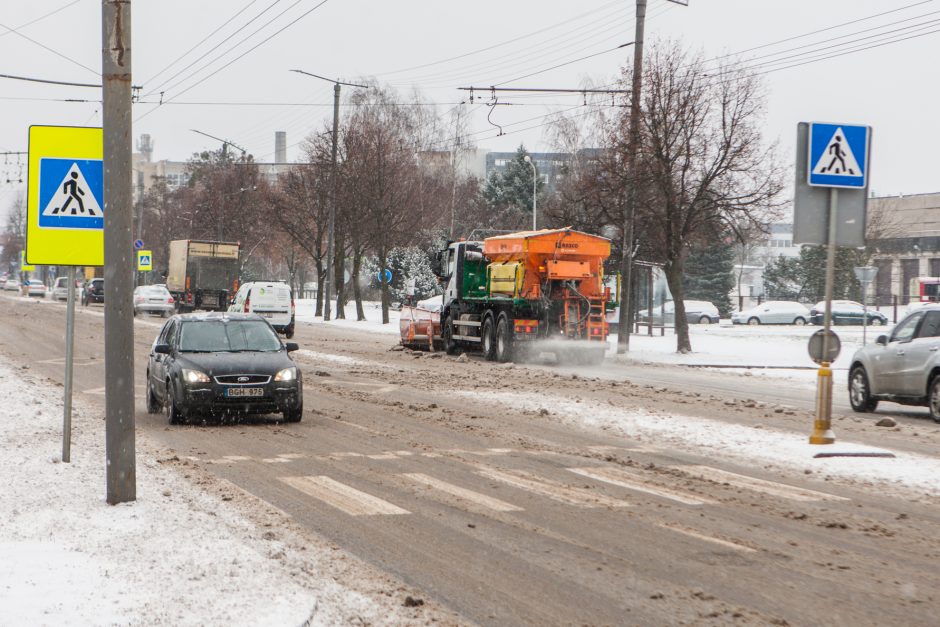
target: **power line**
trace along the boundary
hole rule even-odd
[[[162,74],[171,67],[191,53],[239,16],[259,0],[250,0],[247,4],[238,11],[227,20],[188,50],[172,61],[166,66],[158,72],[143,82],[143,84],[148,84]]]
[[[42,48],[71,63],[91,72],[97,76],[100,76],[100,71],[91,68],[62,53],[59,52],[21,33],[17,30],[0,23],[0,27],[6,29],[8,34],[12,33]]]
[[[494,84],[497,87],[504,85],[508,83],[538,75],[562,67],[578,62],[599,56],[614,51],[624,48],[633,44],[635,42],[629,42],[617,46],[613,48],[598,52],[556,65],[534,72],[498,83]]]
[[[101,84],[90,84],[65,81],[60,81],[45,79],[12,75],[4,74],[0,74],[0,78],[4,78],[8,79],[49,84],[80,87],[95,88],[101,88]]]
[[[22,29],[38,22],[52,16],[73,5],[81,1],[82,0],[71,0],[71,1],[50,12],[17,26],[16,29]],[[0,33],[0,37],[3,37],[12,33],[16,30],[9,30],[6,32]]]

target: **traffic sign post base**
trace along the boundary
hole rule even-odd
[[[829,362],[822,362],[818,372],[816,402],[816,410],[813,431],[809,439],[809,443],[818,445],[833,444],[836,440],[831,428],[832,377],[832,372]]]

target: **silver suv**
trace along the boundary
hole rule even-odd
[[[875,343],[858,350],[853,357],[849,375],[849,397],[853,409],[858,412],[873,412],[881,399],[908,405],[926,405],[933,420],[940,423],[940,340],[940,305],[928,305],[911,312],[896,325],[889,336],[882,335],[877,338]]]

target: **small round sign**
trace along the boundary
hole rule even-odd
[[[139,250],[143,249],[144,245],[144,241],[140,239],[136,239],[134,242],[134,248],[135,250]]]
[[[387,268],[383,271],[377,272],[377,279],[380,284],[384,282],[390,284],[392,280],[392,273],[390,269]]]
[[[841,351],[841,342],[835,331],[829,330],[828,355],[824,359],[823,350],[823,342],[826,331],[824,329],[820,329],[811,336],[808,345],[808,351],[811,358],[815,363],[820,364],[824,362],[833,363],[838,357]]]

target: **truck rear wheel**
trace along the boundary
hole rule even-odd
[[[508,318],[504,315],[500,315],[496,330],[495,355],[496,360],[500,362],[506,362],[511,361],[513,356],[512,339],[512,332]]]
[[[457,346],[456,342],[453,338],[453,331],[454,327],[451,318],[448,317],[444,322],[442,330],[442,340],[445,352],[448,355],[453,355],[457,353]]]
[[[488,361],[493,361],[497,359],[496,335],[496,331],[492,315],[487,315],[484,319],[481,332],[481,341],[483,356]]]

